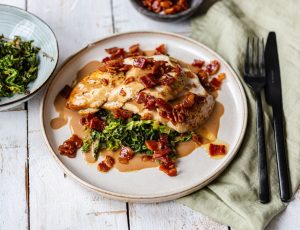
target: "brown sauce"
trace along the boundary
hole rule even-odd
[[[135,156],[130,160],[128,164],[123,164],[118,161],[119,153],[119,151],[114,151],[104,150],[99,154],[104,158],[107,154],[115,159],[115,163],[114,167],[121,172],[127,172],[139,170],[147,168],[158,167],[159,163],[154,161],[148,160],[147,161],[143,160],[143,156],[145,156],[145,154],[135,154]],[[178,154],[178,158],[183,157],[188,155],[192,152],[198,147],[196,143],[192,141],[187,141],[189,142],[185,142],[179,143],[176,149]],[[85,161],[88,163],[95,163],[96,161],[93,156],[91,151],[87,153],[83,153]]]
[[[54,104],[55,108],[58,113],[58,117],[52,119],[50,124],[53,129],[58,129],[68,124],[72,134],[76,134],[80,137],[84,137],[83,126],[79,124],[80,116],[78,112],[70,110],[65,107],[66,99],[65,99],[59,95],[55,99]],[[216,102],[214,110],[210,117],[203,126],[199,128],[196,132],[205,138],[205,140],[202,146],[208,153],[209,143],[217,143],[221,144],[221,142],[217,140],[218,132],[221,118],[224,113],[224,106],[220,102]],[[141,158],[145,155],[143,154],[137,154],[130,160],[128,164],[123,164],[118,161],[119,151],[111,152],[113,151],[105,150],[100,153],[103,158],[107,155],[111,156],[115,159],[115,163],[114,167],[121,172],[126,172],[140,170],[146,168],[158,167],[160,163],[153,161],[145,161]],[[191,141],[183,142],[179,143],[176,149],[179,158],[184,157],[188,155],[194,151],[198,146],[194,141],[190,140]],[[83,68],[78,71],[76,81],[80,81],[83,77],[91,73],[99,68],[103,64],[98,61],[92,61],[84,66]],[[83,153],[84,160],[88,163],[96,163],[91,150],[91,151],[87,153]],[[183,66],[190,69],[192,72],[194,67],[190,65],[180,61],[179,63]],[[145,56],[150,56],[154,54],[154,51],[145,51]]]
[[[197,130],[196,129],[196,133],[207,139],[211,141],[215,141],[217,138],[220,124],[220,120],[222,116],[224,113],[224,107],[220,102],[216,101],[213,112],[206,122]]]
[[[54,104],[56,110],[58,114],[58,117],[52,119],[50,123],[51,128],[54,129],[58,129],[68,124],[69,127],[72,134],[75,134],[82,138],[83,136],[83,131],[84,131],[83,127],[80,123],[80,115],[75,111],[70,110],[65,107],[66,99],[59,95],[57,95],[55,99]]]

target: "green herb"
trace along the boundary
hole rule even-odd
[[[0,35],[0,97],[7,97],[11,96],[16,93],[23,93],[27,92],[27,87],[30,82],[36,79],[37,75],[39,62],[37,56],[40,49],[32,45],[33,41],[22,41],[20,37],[16,36],[12,41],[7,41],[4,37]]]
[[[90,136],[84,141],[83,150],[84,152],[88,152],[93,145],[92,151],[94,156],[96,160],[101,149],[115,150],[119,149],[123,145],[129,147],[136,153],[145,153],[151,155],[154,153],[146,147],[145,142],[147,140],[158,140],[161,133],[162,134],[167,134],[172,148],[174,151],[177,143],[190,140],[192,136],[191,132],[181,135],[177,132],[172,130],[168,127],[159,123],[158,121],[146,120],[140,120],[140,116],[136,115],[129,119],[125,120],[119,119],[115,119],[112,114],[107,112],[108,111],[101,110],[98,116],[105,120],[107,124],[105,128],[101,133],[95,130],[90,130]]]

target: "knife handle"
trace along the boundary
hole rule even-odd
[[[259,184],[259,196],[260,202],[264,204],[269,202],[270,198],[269,197],[269,189],[268,172],[266,154],[265,142],[264,125],[262,106],[260,92],[256,92],[256,100],[257,118],[256,122],[257,126],[257,138],[258,158],[258,162]]]
[[[275,143],[276,155],[277,163],[278,175],[280,191],[280,195],[281,199],[283,202],[287,202],[291,199],[290,184],[287,159],[285,145],[285,141],[283,125],[283,115],[282,106],[278,106],[277,108],[273,108],[273,121],[274,135]]]

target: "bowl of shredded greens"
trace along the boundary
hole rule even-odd
[[[54,71],[58,61],[58,46],[57,41],[53,32],[47,24],[37,17],[25,11],[15,7],[0,4],[0,110],[2,110],[17,106],[33,97],[39,90],[45,86]]]

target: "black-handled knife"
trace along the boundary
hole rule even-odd
[[[267,82],[265,90],[266,100],[269,105],[271,105],[273,112],[273,124],[276,155],[278,174],[280,193],[281,200],[285,202],[289,201],[291,197],[290,184],[288,163],[286,153],[285,140],[284,129],[283,112],[282,95],[281,86],[280,71],[278,54],[276,36],[275,32],[270,32],[268,36],[265,51],[265,63],[267,79]]]

